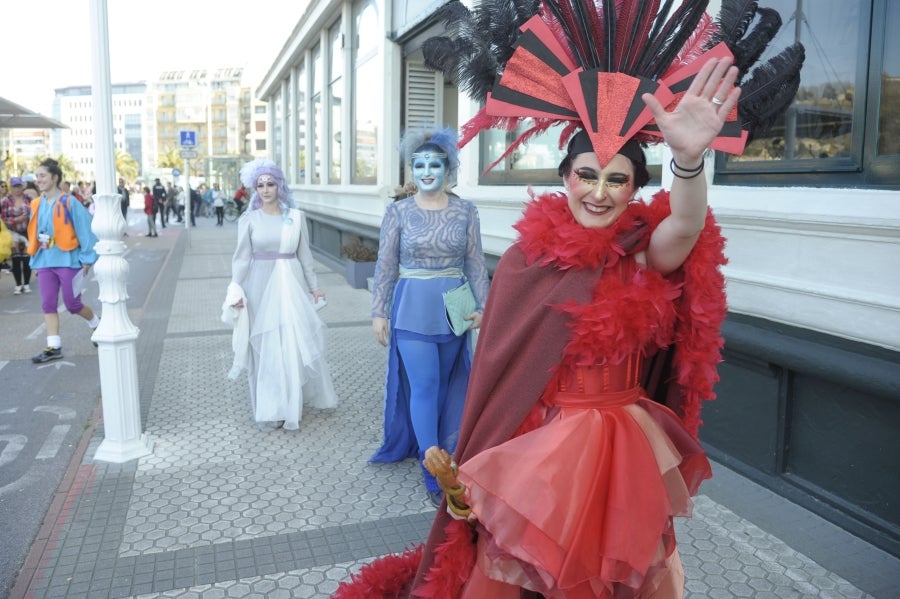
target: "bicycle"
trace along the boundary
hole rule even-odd
[[[233,222],[238,219],[247,207],[247,203],[244,203],[240,209],[236,202],[232,199],[225,200],[224,217],[228,222]]]

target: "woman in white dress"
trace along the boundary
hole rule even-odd
[[[241,216],[238,225],[238,241],[232,264],[232,278],[223,307],[223,319],[235,326],[233,341],[235,360],[229,376],[234,380],[245,366],[248,370],[251,405],[255,420],[262,431],[282,427],[291,430],[298,429],[304,404],[318,408],[336,407],[337,400],[325,355],[325,324],[317,315],[315,303],[324,302],[325,294],[319,289],[309,244],[305,216],[293,204],[282,170],[272,161],[258,159],[248,163],[240,170],[241,181],[253,192],[248,210]]]

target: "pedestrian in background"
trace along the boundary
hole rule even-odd
[[[481,243],[479,216],[474,204],[448,192],[448,182],[458,166],[455,130],[438,128],[426,131],[411,131],[403,138],[404,157],[409,163],[417,190],[414,195],[388,205],[382,222],[372,301],[373,328],[376,340],[389,348],[385,386],[384,443],[369,460],[373,462],[393,462],[412,457],[423,458],[427,447],[439,446],[451,452],[455,447],[471,363],[470,330],[457,335],[448,322],[443,293],[453,290],[468,282],[474,294],[476,308],[465,317],[471,321],[469,329],[478,329],[489,288],[489,280]],[[426,490],[432,503],[439,505],[443,494],[435,479],[423,468]]]
[[[58,302],[61,291],[67,311],[82,317],[93,331],[98,325],[100,319],[81,299],[81,287],[97,257],[94,249],[97,239],[91,229],[91,216],[82,204],[60,190],[59,186],[62,179],[62,171],[57,161],[48,158],[41,162],[36,171],[36,182],[42,196],[32,201],[32,213],[28,227],[28,252],[31,256],[31,267],[37,272],[47,335],[47,344],[44,350],[32,358],[33,363],[41,363],[62,358]]]
[[[233,200],[237,206],[239,213],[243,212],[245,203],[249,201],[250,197],[248,192],[243,183],[242,183],[233,196]]]
[[[27,252],[27,229],[31,214],[30,199],[24,194],[24,181],[18,177],[11,177],[10,182],[10,194],[3,198],[0,207],[0,216],[12,235],[13,242],[11,260],[11,268],[15,280],[14,295],[25,293],[31,293],[30,283],[31,275],[30,258]]]
[[[167,222],[171,222],[173,217],[178,223],[182,222],[182,216],[176,198],[177,194],[177,190],[172,182],[166,182],[166,189],[167,203],[165,209]]]
[[[220,189],[218,183],[214,183],[212,191],[212,204],[215,209],[217,220],[217,226],[223,226],[224,222],[224,195]]]
[[[128,211],[130,204],[130,193],[123,178],[119,178],[118,183],[117,192],[120,196],[120,206],[126,229],[124,236],[128,236],[127,232],[128,220]]]
[[[280,427],[290,430],[298,429],[304,405],[320,408],[332,408],[338,404],[326,359],[325,346],[325,325],[316,312],[314,301],[324,301],[326,295],[319,289],[304,214],[295,208],[281,168],[269,160],[257,159],[246,164],[241,170],[241,179],[247,187],[254,190],[249,207],[239,220],[237,245],[232,262],[232,277],[223,306],[223,321],[235,327],[232,343],[235,355],[229,377],[235,379],[244,367],[248,369],[251,406],[254,418],[261,430],[273,430]]]
[[[202,205],[202,199],[201,195],[197,189],[189,187],[190,207],[190,227],[196,227],[196,218],[194,217],[199,216]]]
[[[143,186],[144,198],[144,212],[147,218],[148,230],[147,237],[158,237],[156,226],[155,203],[151,190],[148,186]]]
[[[162,228],[166,228],[167,224],[167,217],[166,210],[169,199],[166,188],[162,184],[159,178],[156,178],[152,189],[152,193],[154,200],[154,217],[159,213],[160,223]]]

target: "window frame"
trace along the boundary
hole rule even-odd
[[[884,61],[884,48],[888,25],[886,21],[886,0],[871,0],[868,6],[869,10],[861,9],[858,36],[854,89],[855,98],[865,97],[854,101],[852,113],[853,127],[851,134],[850,156],[815,160],[787,160],[763,162],[730,163],[722,152],[717,153],[714,183],[724,185],[750,185],[758,187],[800,185],[836,187],[864,187],[868,188],[895,187],[900,183],[900,155],[876,156],[882,83],[881,78]]]

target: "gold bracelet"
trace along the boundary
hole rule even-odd
[[[447,503],[448,507],[453,513],[462,517],[467,517],[472,513],[471,507],[466,504],[458,504],[456,501],[456,497],[448,495],[447,498]]]
[[[457,497],[465,493],[466,489],[465,485],[460,483],[455,486],[451,488],[443,490],[448,496]]]

